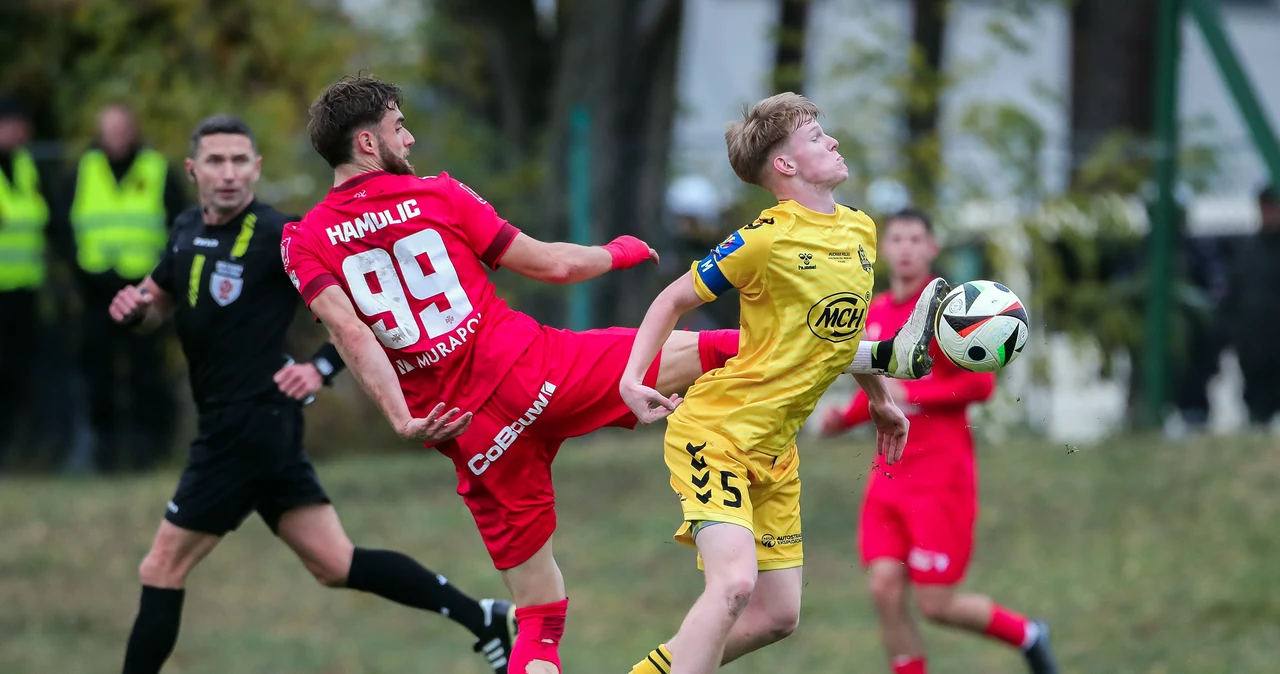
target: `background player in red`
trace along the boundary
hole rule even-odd
[[[885,381],[912,426],[902,461],[890,469],[874,458],[861,516],[859,546],[872,597],[880,620],[883,641],[895,674],[926,674],[924,643],[910,616],[907,588],[910,581],[920,612],[931,622],[983,634],[1021,649],[1033,674],[1056,673],[1046,625],[1008,610],[985,595],[957,592],[970,558],[977,507],[977,478],[972,435],[968,427],[967,406],[988,399],[994,388],[994,375],[960,370],[935,348],[933,374],[914,381]],[[872,340],[893,332],[906,321],[922,289],[935,277],[930,267],[939,250],[929,218],[922,212],[908,209],[886,219],[879,250],[890,265],[891,291],[877,295],[870,306],[865,336]],[[867,395],[859,391],[846,410],[831,409],[821,418],[820,431],[829,437],[869,420]]]

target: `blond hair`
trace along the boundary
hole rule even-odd
[[[729,162],[737,176],[744,182],[764,187],[765,169],[770,154],[798,128],[821,115],[821,111],[807,97],[791,92],[785,92],[764,99],[748,110],[744,107],[742,120],[730,124],[725,133]]]

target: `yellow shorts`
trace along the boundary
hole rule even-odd
[[[685,521],[675,535],[676,541],[694,546],[694,522],[719,522],[737,524],[753,532],[756,539],[758,569],[762,571],[799,567],[804,563],[801,530],[799,460],[796,446],[777,456],[738,448],[716,433],[668,418],[664,455],[671,474],[671,485],[679,496]]]

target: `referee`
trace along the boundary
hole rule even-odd
[[[292,219],[253,198],[261,164],[250,128],[239,118],[220,114],[200,122],[192,136],[186,171],[198,188],[201,204],[178,215],[158,267],[139,284],[121,289],[109,307],[112,320],[141,331],[152,330],[172,316],[189,366],[192,392],[199,416],[198,435],[190,447],[189,459],[151,548],[140,565],[141,601],[125,654],[124,674],[156,674],[177,642],[186,575],[255,510],[323,586],[363,590],[414,608],[441,613],[470,630],[477,638],[475,647],[499,674],[507,672],[512,607],[507,601],[472,599],[403,553],[353,547],[302,446],[303,426],[302,404],[344,367],[332,344],[325,344],[309,362],[294,365],[284,352],[284,338],[298,307],[298,296],[282,267],[280,255],[281,228]]]

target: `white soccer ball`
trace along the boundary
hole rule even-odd
[[[944,298],[936,327],[936,340],[942,353],[960,368],[976,372],[997,372],[1013,361],[1025,348],[1029,334],[1029,322],[1027,313],[1020,299],[1006,286],[992,281],[976,280],[957,286]]]

